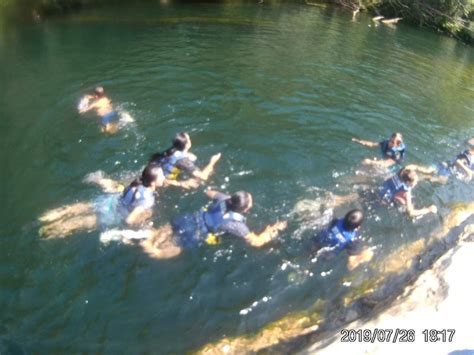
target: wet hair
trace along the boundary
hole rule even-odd
[[[400,140],[398,141],[403,142],[403,136],[402,134],[398,132],[394,132],[390,137],[391,141],[393,139],[395,141]]]
[[[176,134],[172,141],[172,145],[170,148],[165,151],[158,153],[153,154],[150,158],[150,162],[157,162],[165,158],[170,156],[177,151],[183,151],[188,143],[188,139],[189,135],[185,132],[181,132]]]
[[[156,180],[159,175],[161,169],[161,174],[163,174],[161,167],[156,164],[151,163],[153,164],[148,164],[142,172],[141,178],[140,178],[142,186],[149,187]]]
[[[251,194],[247,192],[243,191],[239,191],[235,193],[226,201],[226,203],[227,209],[231,211],[238,212],[242,212],[248,208],[250,204],[251,200]]]
[[[404,168],[400,170],[398,174],[401,181],[405,183],[410,183],[414,182],[417,177],[417,173],[413,170],[405,168]]]
[[[124,191],[122,195],[123,196],[127,195],[130,189],[135,189],[141,185],[145,187],[150,187],[152,183],[156,180],[161,171],[162,175],[163,174],[162,170],[160,166],[156,164],[150,163],[144,169],[140,177],[135,179]]]
[[[94,93],[99,97],[102,97],[104,94],[104,88],[101,86],[99,86],[94,89]]]
[[[358,209],[353,209],[346,214],[343,220],[343,228],[348,231],[352,231],[361,226],[362,223],[364,219],[364,215],[362,210]]]

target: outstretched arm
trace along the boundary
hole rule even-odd
[[[215,199],[219,196],[217,195],[224,194],[216,190],[208,189],[205,191],[205,193],[210,200]]]
[[[221,153],[219,153],[213,156],[212,156],[209,163],[204,169],[200,170],[196,170],[192,172],[193,176],[205,181],[208,180],[209,176],[214,172],[214,167],[221,157]]]
[[[84,113],[89,111],[93,109],[98,107],[99,106],[98,103],[100,100],[96,100],[91,103],[90,103],[84,108],[80,110],[80,113]],[[89,100],[93,100],[95,98],[92,96],[88,96]]]
[[[334,207],[337,207],[345,204],[354,202],[358,200],[360,198],[358,193],[356,192],[354,192],[347,195],[342,196],[338,195],[334,195]]]
[[[165,185],[168,186],[173,186],[180,187],[186,189],[194,189],[199,187],[200,183],[199,179],[193,178],[192,178],[185,180],[181,181],[173,180],[165,180]]]
[[[388,168],[389,167],[396,163],[396,161],[390,158],[386,158],[388,159],[379,160],[375,159],[365,159],[361,162],[365,165],[376,166]]]
[[[405,167],[406,169],[413,170],[420,173],[428,175],[432,175],[432,174],[436,173],[436,168],[432,167],[428,167],[412,164],[410,164]]]
[[[360,140],[356,138],[352,138],[352,141],[367,147],[371,148],[375,148],[379,146],[379,143],[377,142],[370,141],[364,140]]]
[[[350,255],[348,259],[347,267],[350,272],[360,265],[364,263],[369,262],[372,258],[374,254],[372,250],[371,249],[365,248],[359,253],[355,255]]]
[[[413,204],[412,201],[411,191],[406,192],[406,207],[407,213],[411,218],[418,217],[422,216],[429,213],[437,213],[437,206],[433,205],[419,209],[415,209]]]
[[[280,231],[284,230],[287,226],[287,221],[279,221],[272,225],[266,227],[260,234],[256,234],[252,232],[248,234],[245,238],[248,243],[254,247],[260,247],[266,244],[277,237]]]

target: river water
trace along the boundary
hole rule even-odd
[[[379,141],[394,131],[403,131],[408,149],[408,162],[426,164],[449,159],[462,150],[464,140],[474,134],[474,50],[448,38],[400,24],[397,28],[375,25],[363,14],[353,22],[349,13],[337,9],[284,5],[182,5],[92,10],[17,28],[3,28],[0,33],[1,101],[1,136],[0,315],[0,353],[183,353],[228,336],[248,334],[289,313],[302,310],[320,299],[333,300],[351,289],[340,282],[347,273],[344,254],[337,260],[313,263],[303,246],[312,233],[290,213],[298,202],[305,199],[316,201],[322,189],[340,193],[350,192],[348,182],[359,166],[359,160],[378,154],[351,142],[351,136]],[[113,243],[105,246],[99,242],[100,232],[80,233],[65,239],[43,240],[38,236],[37,217],[47,209],[100,196],[100,191],[81,182],[86,174],[100,169],[116,178],[139,171],[151,153],[168,147],[171,137],[178,131],[190,131],[194,150],[202,166],[216,151],[224,154],[209,185],[228,191],[247,190],[254,194],[255,206],[248,218],[251,228],[258,230],[274,220],[290,218],[289,226],[278,241],[260,250],[253,250],[243,242],[229,238],[219,245],[188,251],[172,261],[152,261],[137,248]],[[413,223],[395,210],[374,211],[363,226],[367,244],[375,248],[375,258],[381,258],[400,245],[429,233],[453,203],[473,200],[473,186],[455,180],[443,187],[421,183],[415,192],[417,205],[437,204],[440,216],[427,216]],[[101,134],[95,117],[81,118],[75,109],[81,95],[101,83],[114,103],[136,120],[112,137]],[[201,190],[185,193],[170,188],[160,194],[154,225],[163,224],[179,211],[194,211],[206,202]]]

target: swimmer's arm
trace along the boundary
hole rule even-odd
[[[455,166],[465,172],[468,178],[468,180],[471,180],[473,175],[473,173],[472,171],[466,164],[462,159],[457,159],[455,163]]]
[[[128,225],[136,225],[141,223],[152,216],[152,211],[142,206],[138,206],[129,214],[125,221]]]
[[[406,169],[413,170],[420,173],[430,175],[436,173],[436,169],[433,167],[428,167],[412,164],[408,164],[410,165],[405,166]]]
[[[276,223],[265,228],[264,231],[259,234],[252,232],[248,234],[245,238],[248,243],[254,247],[261,247],[277,237],[280,231],[284,230],[287,226],[287,221],[280,221]]]
[[[93,100],[94,98],[94,96],[90,95],[85,95],[81,101],[85,99],[87,99],[87,106],[85,108],[81,108],[79,111],[79,113],[83,113],[89,111],[90,109],[91,103],[90,105],[90,100]]]
[[[82,113],[89,111],[93,109],[102,106],[98,104],[100,101],[101,100],[95,100],[94,102],[90,103],[89,103],[87,107],[81,110],[81,114]],[[90,98],[93,99],[93,97]]]
[[[217,198],[219,194],[220,196],[222,193],[216,190],[209,189],[205,191],[206,196],[210,199],[213,200]]]
[[[350,255],[348,259],[347,267],[350,272],[360,265],[364,263],[369,262],[372,258],[374,254],[372,250],[371,249],[365,248],[359,253],[355,255]]]
[[[108,98],[102,97],[104,98],[99,99],[95,101],[86,108],[83,112],[86,112],[92,109],[98,108],[105,107],[112,104]]]
[[[391,158],[386,158],[386,159],[378,161],[378,164],[383,167],[389,167],[397,163],[398,162]]]
[[[168,186],[173,186],[180,187],[186,189],[194,189],[199,187],[201,182],[197,179],[193,178],[182,181],[170,180],[165,180],[165,185]]]
[[[410,218],[419,217],[429,213],[437,213],[437,206],[433,205],[419,209],[415,209],[413,205],[412,200],[411,191],[406,192],[406,211]]]
[[[371,148],[375,148],[379,146],[379,144],[378,142],[374,142],[370,141],[362,140],[356,138],[352,138],[352,141],[360,144],[367,147]]]
[[[371,159],[364,159],[363,162],[364,165],[368,165],[384,167],[388,168],[389,167],[396,163],[396,161],[390,158],[388,158],[383,160]]]
[[[209,177],[214,171],[214,167],[221,157],[221,153],[215,154],[217,155],[212,156],[209,163],[204,169],[200,170],[196,170],[192,172],[193,176],[205,181],[209,178]]]

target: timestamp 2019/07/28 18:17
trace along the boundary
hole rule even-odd
[[[377,328],[373,329],[342,329],[340,342],[368,342],[372,343],[377,342],[387,342],[395,343],[399,342],[401,343],[405,342],[407,343],[414,342],[416,338],[416,333],[414,329],[404,329],[400,328],[390,329],[382,329]],[[422,338],[424,342],[452,342],[455,333],[455,329],[424,329],[422,332]]]

